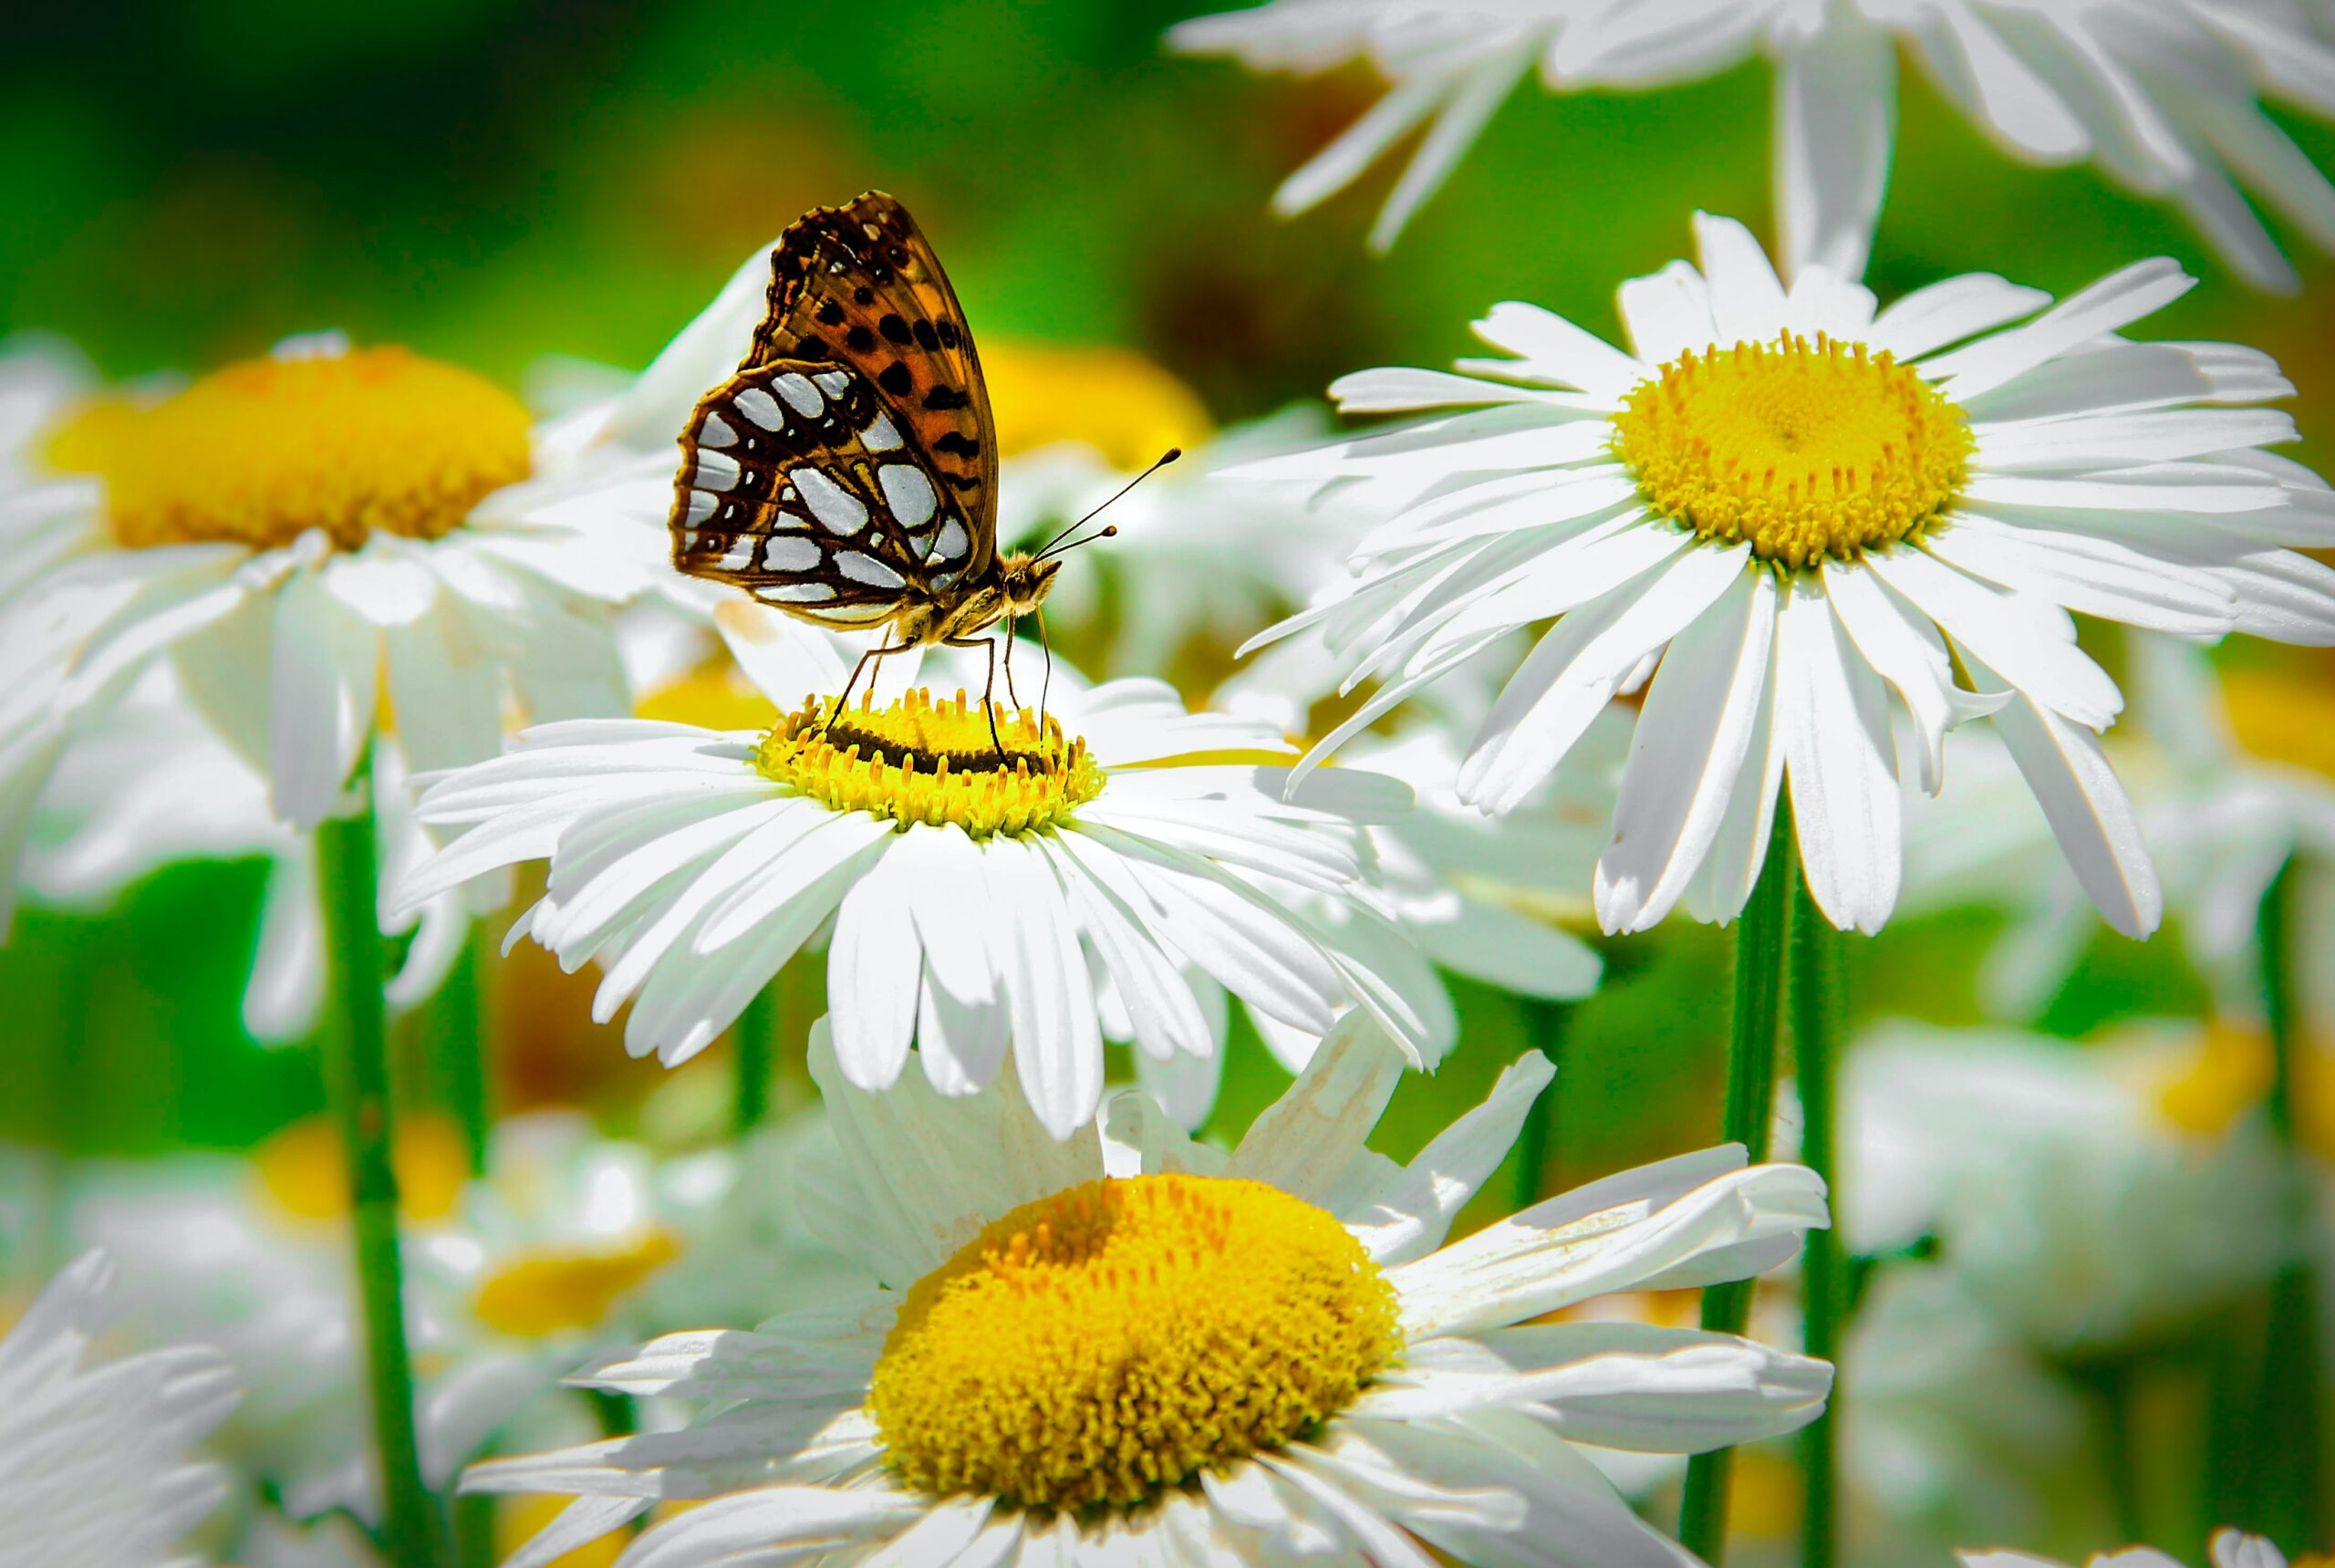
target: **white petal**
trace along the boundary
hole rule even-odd
[[[1495,360],[1501,374],[1576,389],[1599,400],[1614,404],[1652,375],[1647,367],[1580,327],[1536,305],[1510,301],[1498,304],[1471,328],[1484,341],[1520,358],[1514,365]]]
[[[2072,624],[2056,605],[1980,583],[1916,548],[1899,547],[1867,554],[1867,564],[1883,580],[1931,618],[1956,643],[1979,660],[2011,671],[2018,688],[2058,712],[2092,728],[2106,727],[2122,709],[2122,695],[2107,674],[2074,644]]]
[[[1708,286],[1716,340],[1721,344],[1760,341],[1774,336],[1783,326],[1786,300],[1783,286],[1761,245],[1747,228],[1737,220],[1697,212],[1693,221],[1702,271]]]
[[[1792,582],[1779,622],[1775,719],[1781,738],[1803,873],[1817,906],[1839,928],[1877,933],[1894,909],[1901,878],[1900,795],[1884,691],[1879,677],[1855,654],[1818,582],[1803,575]]]
[[[1848,280],[1863,276],[1886,182],[1894,132],[1894,47],[1889,34],[1845,16],[1804,39],[1791,39],[1780,52],[1773,139],[1785,273],[1796,281],[1809,265],[1821,266]]]
[[[1925,362],[1925,377],[1944,381],[1948,394],[1959,402],[1991,389],[2102,334],[2118,330],[2167,305],[2188,291],[2196,282],[2170,259],[2159,258],[2130,265],[2064,300],[2029,323]]]
[[[1826,562],[1821,576],[1835,613],[1863,659],[1900,694],[1914,722],[1920,745],[1919,775],[1922,787],[1934,796],[1943,785],[1945,734],[1965,722],[1997,711],[2008,698],[1998,693],[1989,697],[1964,691],[1956,682],[1946,644],[1931,622],[1899,598],[1863,566]]]
[[[1992,720],[2045,815],[2080,883],[2111,925],[2123,934],[2137,939],[2153,933],[2162,916],[2162,892],[2127,798],[2093,732],[2060,716],[2022,691]],[[1976,660],[1972,671],[1984,690],[2001,690],[2012,683]]]
[[[300,828],[310,828],[334,812],[371,726],[379,680],[380,633],[334,600],[317,573],[302,571],[286,583],[276,597],[269,698],[271,800],[278,815]]]
[[[1713,345],[1716,337],[1709,291],[1699,273],[1684,262],[1675,262],[1658,273],[1625,282],[1619,290],[1619,305],[1635,358],[1643,364],[1659,367],[1688,352],[1698,352]]]
[[[910,857],[893,853],[881,856],[842,900],[829,952],[827,992],[835,1050],[846,1077],[857,1087],[877,1092],[890,1086],[905,1065],[915,1026],[923,955],[911,912],[917,888]]]
[[[1775,579],[1769,572],[1750,572],[1670,644],[1635,724],[1609,843],[1597,863],[1593,889],[1600,925],[1609,931],[1645,930],[1666,916],[1711,848],[1759,730],[1769,678],[1777,611]]]

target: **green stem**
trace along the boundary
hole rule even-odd
[[[735,1077],[732,1127],[741,1137],[761,1124],[768,1109],[779,1012],[774,983],[757,993],[739,1016],[732,1030]]]
[[[1551,1168],[1557,1138],[1560,1085],[1553,1080],[1526,1115],[1515,1146],[1513,1208],[1519,1211],[1535,1205],[1556,1183]],[[1562,1067],[1562,1048],[1569,1008],[1563,1003],[1535,998],[1520,998],[1520,1002],[1529,1044],[1541,1052],[1553,1067]]]
[[[344,1149],[363,1324],[368,1397],[380,1471],[384,1549],[395,1568],[434,1568],[442,1559],[433,1503],[420,1476],[414,1416],[414,1389],[405,1328],[384,1001],[385,957],[378,926],[378,873],[369,769],[360,766],[357,784],[368,799],[358,816],[321,823],[316,838],[327,932],[329,1005],[325,1033],[326,1077]]]
[[[489,982],[494,954],[489,921],[475,920],[431,1010],[433,1051],[463,1135],[471,1174],[483,1177],[487,1169],[493,1121],[492,1075],[487,1060]]]
[[[1799,878],[1792,819],[1788,798],[1780,800],[1765,860],[1738,923],[1733,1002],[1723,1138],[1744,1145],[1753,1164],[1767,1158],[1785,968],[1790,888]],[[1679,1540],[1714,1568],[1723,1563],[1732,1452],[1724,1449],[1695,1456],[1689,1462],[1681,1505]],[[1748,1325],[1754,1282],[1737,1281],[1707,1287],[1702,1295],[1701,1325],[1707,1331],[1739,1334]]]
[[[1835,1216],[1841,1203],[1836,1161],[1837,1081],[1842,1041],[1838,934],[1811,898],[1804,882],[1796,878],[1791,947],[1791,1010],[1797,1082],[1802,1116],[1801,1162],[1824,1179]],[[1834,1414],[1842,1397],[1838,1373],[1840,1339],[1849,1313],[1847,1264],[1837,1228],[1808,1231],[1803,1260],[1803,1347],[1806,1355],[1835,1365],[1835,1380],[1825,1412],[1802,1430],[1800,1441],[1805,1491],[1801,1558],[1803,1568],[1831,1568],[1837,1556],[1835,1492],[1836,1466]]]
[[[2120,1545],[2141,1545],[2147,1538],[2138,1459],[2139,1449],[2135,1428],[2134,1367],[2128,1362],[2112,1360],[2080,1368],[2077,1378],[2091,1394],[2101,1429],[2103,1476]]]
[[[2318,1482],[2323,1449],[2319,1419],[2324,1373],[2319,1359],[2316,1302],[2318,1284],[2306,1244],[2271,1281],[2252,1434],[2254,1508],[2242,1523],[2269,1537],[2291,1555],[2322,1545],[2327,1521]],[[2290,1150],[2297,1141],[2296,1073],[2304,1034],[2294,976],[2294,917],[2299,867],[2290,858],[2264,897],[2258,924],[2263,993],[2274,1063],[2266,1111],[2274,1134]],[[2298,1239],[2308,1234],[2309,1190],[2296,1173],[2292,1222]]]

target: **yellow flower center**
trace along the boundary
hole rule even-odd
[[[195,541],[224,541],[266,549],[289,544],[309,528],[321,528],[339,549],[357,549],[377,530],[426,540],[448,534],[488,493],[527,477],[530,470],[529,415],[512,396],[466,370],[392,347],[331,355],[253,360],[223,368],[153,408],[135,411],[103,403],[84,413],[87,428],[65,427],[50,443],[55,462],[104,479],[109,521],[118,544],[133,548]]]
[[[1344,1407],[1399,1348],[1395,1293],[1353,1236],[1330,1213],[1260,1182],[1174,1174],[1094,1181],[1014,1210],[909,1290],[874,1372],[867,1407],[885,1441],[887,1461],[906,1483],[929,1494],[980,1493],[1024,1508],[1128,1507],[1191,1477],[1292,1440]]]
[[[761,773],[841,812],[865,811],[902,824],[957,824],[975,837],[1027,834],[1054,825],[1103,790],[1105,774],[1088,756],[1084,739],[1066,738],[1058,721],[1028,711],[997,711],[995,739],[984,708],[960,691],[953,701],[935,702],[926,690],[911,690],[886,709],[875,709],[871,697],[835,717],[835,700],[815,696],[765,735],[755,760]]]
[[[1630,393],[1614,419],[1614,451],[1632,471],[1649,506],[1707,540],[1749,543],[1758,558],[1798,568],[1823,558],[1853,559],[1860,552],[1917,535],[1939,517],[1966,481],[1974,445],[1961,410],[1888,352],[1870,357],[1864,346],[1784,334],[1772,343],[1746,343],[1683,356]]]
[[[328,1116],[314,1116],[291,1123],[268,1137],[252,1154],[263,1188],[282,1210],[303,1220],[337,1220],[348,1212],[348,1176],[337,1127]],[[392,1163],[399,1185],[400,1212],[409,1220],[441,1220],[454,1213],[469,1172],[467,1147],[459,1128],[451,1118],[425,1112],[399,1116],[393,1138]]]
[[[678,1255],[679,1245],[669,1232],[654,1230],[626,1244],[596,1249],[549,1249],[523,1251],[481,1282],[472,1303],[477,1317],[490,1327],[505,1334],[530,1337],[595,1327],[605,1320],[615,1303]]]

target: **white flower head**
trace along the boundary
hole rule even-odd
[[[887,1283],[852,1308],[773,1318],[752,1333],[674,1334],[581,1374],[589,1387],[719,1402],[689,1428],[474,1466],[470,1490],[573,1493],[576,1500],[515,1563],[539,1564],[675,1497],[702,1503],[641,1537],[637,1559],[679,1565],[815,1551],[834,1563],[1254,1563],[1351,1559],[1424,1568],[1432,1548],[1471,1563],[1676,1568],[1680,1549],[1637,1520],[1573,1443],[1680,1453],[1796,1429],[1821,1410],[1830,1367],[1726,1335],[1630,1324],[1547,1321],[1547,1314],[1608,1291],[1745,1278],[1783,1260],[1825,1216],[1821,1182],[1798,1166],[1745,1167],[1740,1147],[1712,1149],[1607,1179],[1444,1245],[1455,1212],[1497,1167],[1551,1069],[1531,1054],[1406,1167],[1367,1150],[1365,1140],[1406,1066],[1402,1054],[1365,1019],[1336,1030],[1304,1074],[1230,1154],[1188,1141],[1136,1094],[1058,1142],[1009,1082],[953,1100],[912,1079],[882,1096],[853,1088],[815,1031],[812,1059],[841,1149],[815,1214]]]
[[[334,337],[287,342],[268,358],[227,367],[148,407],[93,402],[47,445],[53,477],[0,493],[0,645],[12,682],[0,698],[0,847],[12,873],[28,805],[80,728],[114,705],[156,659],[169,657],[187,699],[263,774],[275,815],[302,829],[335,813],[386,693],[399,744],[414,767],[441,768],[496,753],[508,704],[537,720],[622,711],[624,693],[607,607],[638,590],[657,561],[638,517],[610,498],[643,455],[533,424],[518,401],[470,372],[395,348],[356,349]]]
[[[729,612],[733,649],[782,717],[766,731],[638,720],[580,722],[531,730],[509,755],[441,777],[422,796],[424,823],[464,831],[407,889],[422,898],[502,865],[548,858],[548,892],[518,926],[572,969],[595,959],[605,967],[594,1017],[607,1023],[628,1001],[627,1048],[676,1064],[703,1050],[794,954],[829,926],[828,994],[838,1054],[853,1083],[879,1089],[898,1078],[915,1043],[925,1076],[947,1094],[969,1094],[989,1082],[1013,1042],[1022,1082],[1045,1122],[1065,1137],[1095,1112],[1104,1073],[1097,985],[1120,997],[1135,1044],[1151,1058],[1214,1060],[1218,1043],[1186,971],[1198,971],[1290,1025],[1322,1034],[1343,1005],[1362,1005],[1398,1033],[1419,1061],[1427,1048],[1415,1005],[1334,933],[1262,889],[1281,881],[1343,901],[1362,929],[1388,927],[1364,879],[1363,824],[1408,808],[1408,790],[1377,774],[1341,769],[1289,798],[1290,748],[1263,725],[1194,713],[1161,681],[1054,682],[1050,712],[998,706],[994,729],[981,701],[916,686],[879,706],[874,688],[837,712],[848,673],[833,639],[779,631],[776,618]]]
[[[2226,1528],[2216,1532],[2209,1544],[2211,1568],[2287,1568],[2287,1557],[2269,1540]],[[2097,1553],[2087,1559],[2081,1568],[2185,1568],[2177,1559],[2150,1547],[2133,1547],[2124,1550]],[[2057,1560],[2014,1550],[1965,1551],[1956,1553],[1966,1568],[2070,1568]]]
[[[88,719],[37,796],[28,821],[20,880],[25,894],[41,904],[79,910],[103,909],[136,881],[169,865],[185,860],[265,857],[270,862],[261,904],[257,950],[243,1000],[243,1023],[255,1040],[271,1045],[306,1039],[315,1026],[324,998],[324,921],[313,840],[289,827],[268,808],[266,781],[191,707],[171,666],[157,662],[139,676],[122,700]],[[393,1015],[429,1000],[450,972],[470,929],[472,901],[499,900],[500,888],[442,895],[410,913],[391,909],[396,882],[434,848],[413,817],[402,753],[386,742],[376,749],[377,852],[382,871],[380,929],[385,936],[410,936],[400,968],[384,989]]]
[[[1607,929],[1645,929],[1686,897],[1698,915],[1731,919],[1757,877],[1780,789],[1789,784],[1809,889],[1836,926],[1873,931],[1892,912],[1901,877],[1901,770],[1937,791],[1947,730],[1990,715],[2089,895],[2118,930],[2144,935],[2158,923],[2162,897],[2131,811],[2097,739],[2123,705],[2114,681],[2076,645],[2072,610],[2199,639],[2237,630],[2294,642],[2335,642],[2335,571],[2284,545],[2335,542],[2335,495],[2309,471],[2260,449],[2295,436],[2288,415],[2247,405],[2292,391],[2265,355],[2228,345],[2131,342],[2117,332],[2185,292],[2192,281],[2164,260],[2133,265],[2061,302],[1986,274],[1935,284],[1877,312],[1871,292],[1811,267],[1788,290],[1741,224],[1698,216],[1699,268],[1678,262],[1619,291],[1630,352],[1531,305],[1499,305],[1476,329],[1510,357],[1462,361],[1463,372],[1365,370],[1333,388],[1349,411],[1433,410],[1432,419],[1256,467],[1264,477],[1358,483],[1390,517],[1358,550],[1348,591],[1260,638],[1317,626],[1378,691],[1315,750],[1323,753],[1516,630],[1559,618],[1515,671],[1476,734],[1458,777],[1460,795],[1488,812],[1509,810],[1556,765],[1615,695],[1645,690],[1594,895]],[[1915,738],[1902,757],[1892,735],[1892,709],[1904,712]]]
[[[89,1358],[90,1341],[108,1323],[112,1266],[104,1253],[93,1251],[61,1270],[0,1344],[0,1523],[9,1561],[76,1565],[79,1568],[190,1568],[196,1559],[173,1555],[173,1545],[214,1511],[227,1493],[226,1477],[215,1466],[193,1462],[189,1451],[223,1420],[238,1398],[232,1367],[211,1348],[179,1345],[107,1361]]]
[[[2242,184],[2323,249],[2335,250],[2335,189],[2262,107],[2267,97],[2322,115],[2335,115],[2335,41],[2292,0],[2231,5],[2206,0],[1278,0],[1188,21],[1169,30],[1169,46],[1187,53],[1235,56],[1254,69],[1313,71],[1365,57],[1393,84],[1379,104],[1281,186],[1273,203],[1283,214],[1304,211],[1346,185],[1417,126],[1430,126],[1370,235],[1382,251],[1448,175],[1518,81],[1535,68],[1548,91],[1648,88],[1710,76],[1761,53],[1776,64],[1773,174],[1787,274],[1818,264],[1847,276],[1863,273],[1884,191],[1894,139],[1898,47],[2008,155],[2042,165],[2091,161],[2121,186],[2177,204],[2236,270],[2258,286],[2290,290],[2298,279],[2240,188]]]

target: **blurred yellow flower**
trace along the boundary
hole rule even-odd
[[[635,714],[642,719],[690,724],[711,730],[771,730],[782,719],[777,705],[753,687],[726,658],[707,663],[648,694],[636,703]]]
[[[2335,691],[2324,678],[2269,668],[2249,668],[2228,671],[2222,680],[2225,702],[2234,734],[2246,752],[2266,760],[2282,762],[2335,778]]]
[[[291,1123],[268,1137],[253,1153],[264,1190],[285,1211],[301,1219],[333,1220],[348,1214],[347,1172],[337,1130],[329,1118],[319,1114]],[[400,1212],[410,1220],[442,1220],[453,1215],[468,1174],[467,1145],[452,1118],[432,1113],[408,1113],[396,1128],[393,1161],[399,1183]]]
[[[1126,349],[1006,345],[984,349],[982,366],[989,389],[1000,455],[1010,458],[1061,442],[1083,443],[1101,452],[1114,468],[1140,471],[1170,447],[1189,449],[1210,435],[1213,422],[1198,397],[1168,370],[1139,354]]]
[[[626,1245],[599,1248],[524,1250],[481,1282],[473,1302],[479,1319],[502,1333],[537,1337],[564,1330],[594,1328],[607,1318],[614,1303],[680,1254],[680,1244],[669,1231],[651,1229]]]
[[[2255,1026],[2216,1022],[2200,1033],[2194,1050],[2173,1064],[2156,1086],[2156,1106],[2166,1121],[2178,1130],[2203,1137],[2218,1137],[2266,1099],[2273,1080],[2273,1058],[2269,1039]],[[2294,1092],[2297,1137],[2305,1147],[2325,1158],[2335,1159],[2335,1072],[2327,1071],[2322,1050],[2306,1049],[2296,1064]]]

